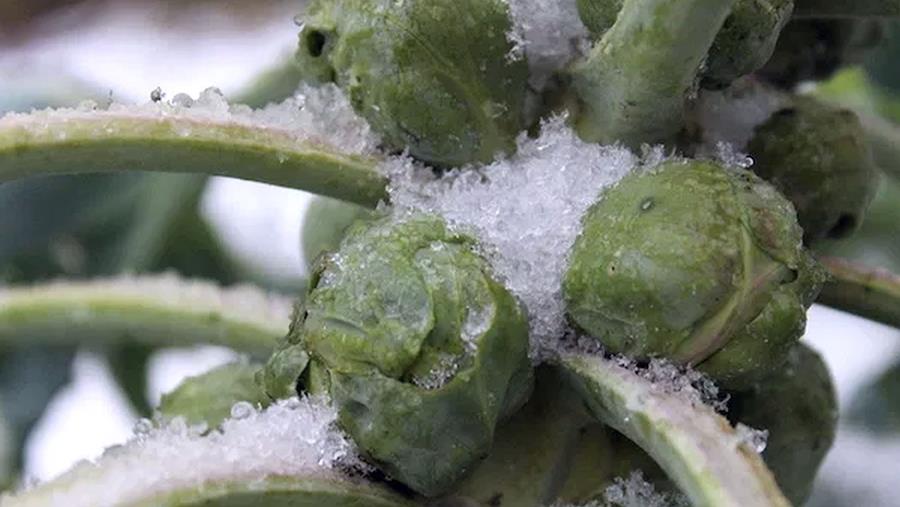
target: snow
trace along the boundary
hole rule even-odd
[[[392,203],[399,213],[417,211],[436,214],[445,218],[452,227],[472,235],[480,240],[480,253],[490,262],[495,276],[525,305],[530,321],[533,359],[540,361],[547,351],[553,349],[566,330],[562,282],[570,249],[581,230],[581,218],[603,190],[618,181],[641,163],[641,159],[624,148],[583,143],[566,124],[566,117],[556,117],[544,122],[540,136],[535,139],[520,136],[517,154],[484,167],[453,170],[439,177],[407,158],[393,158],[383,166],[391,180],[389,191]]]
[[[589,49],[589,32],[582,22],[578,13],[576,0],[505,0],[509,6],[513,27],[508,37],[515,44],[510,58],[528,57],[532,86],[538,90],[543,89],[549,77],[566,66],[577,57],[587,53]]]
[[[742,423],[738,423],[735,427],[736,433],[738,437],[737,446],[744,446],[760,455],[766,448],[769,435],[769,431],[755,429]]]
[[[694,105],[699,125],[703,130],[703,151],[707,155],[715,155],[722,150],[721,145],[732,145],[736,151],[745,150],[756,129],[768,120],[774,113],[788,105],[788,99],[784,94],[752,80],[747,79],[737,82],[729,88],[722,91],[703,91]]]
[[[640,471],[634,471],[626,478],[617,478],[612,486],[608,487],[604,493],[604,497],[607,505],[621,507],[664,507],[685,506],[689,505],[687,499],[681,495],[675,495],[657,492],[652,484],[646,481]]]
[[[556,503],[551,507],[686,507],[690,505],[688,499],[680,494],[657,492],[654,486],[645,480],[642,472],[638,470],[633,472],[626,478],[616,478],[613,484],[605,489],[602,500],[595,500],[584,504],[578,505]]]
[[[301,86],[294,96],[278,104],[271,104],[261,109],[253,109],[244,105],[230,105],[218,88],[208,88],[195,99],[185,94],[176,94],[169,100],[149,101],[140,105],[111,103],[103,107],[94,101],[86,101],[74,108],[66,108],[35,110],[27,114],[11,113],[0,119],[0,127],[21,126],[39,133],[46,129],[50,122],[88,120],[102,128],[107,135],[115,133],[115,123],[103,123],[103,119],[132,118],[155,119],[177,118],[187,120],[181,124],[178,134],[186,138],[194,134],[192,120],[198,128],[209,122],[247,127],[277,132],[299,142],[306,142],[333,147],[343,153],[358,155],[370,155],[376,152],[379,140],[365,121],[355,113],[342,91],[331,83],[320,87]],[[158,98],[165,94],[160,90],[154,90],[151,97]]]
[[[350,441],[335,428],[336,411],[321,399],[296,398],[282,401],[262,411],[245,403],[236,405],[232,411],[236,417],[224,422],[221,429],[204,435],[202,427],[188,427],[181,417],[159,427],[146,419],[136,424],[134,437],[126,444],[108,449],[96,462],[83,462],[57,480],[44,486],[36,486],[19,504],[14,497],[5,497],[3,505],[24,505],[28,500],[72,507],[121,505],[148,499],[153,495],[191,488],[200,488],[205,484],[227,481],[252,482],[275,476],[337,478],[345,475],[342,469],[365,469]]]

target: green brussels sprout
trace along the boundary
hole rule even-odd
[[[769,61],[756,74],[770,83],[789,90],[804,81],[821,81],[829,78],[841,67],[861,63],[867,52],[877,46],[883,35],[883,25],[881,21],[869,19],[799,19],[791,21],[785,26]]]
[[[848,235],[858,228],[877,190],[878,174],[865,133],[857,116],[851,111],[837,109],[810,98],[796,97],[791,106],[777,112],[765,123],[758,128],[748,146],[748,152],[755,161],[754,172],[774,185],[794,204],[807,244],[825,238],[840,238]]]
[[[255,407],[266,407],[272,401],[255,382],[255,376],[260,367],[252,364],[234,363],[221,366],[201,375],[186,379],[173,391],[162,396],[158,412],[165,418],[184,417],[187,423],[191,425],[205,424],[210,429],[218,427],[222,422],[232,416],[232,409],[238,402],[246,402]]]
[[[301,232],[303,252],[308,268],[312,268],[316,260],[322,254],[336,250],[348,227],[358,220],[365,219],[370,219],[374,216],[374,212],[358,205],[334,199],[322,197],[315,197],[310,204],[305,214]]]
[[[323,258],[310,283],[310,292],[281,351],[268,368],[276,372],[263,375],[268,394],[289,389],[293,376],[309,362],[299,384],[311,394],[329,394],[339,413],[338,422],[364,453],[385,472],[425,496],[441,495],[489,452],[497,423],[519,408],[531,394],[532,378],[526,317],[515,298],[491,276],[487,262],[474,252],[474,240],[451,231],[440,218],[423,214],[399,218],[385,217],[351,226],[337,253]],[[297,367],[285,366],[292,349]]]
[[[724,168],[715,163],[699,161],[669,161],[652,170],[633,173],[608,190],[584,217],[582,232],[573,247],[564,283],[568,315],[575,325],[602,342],[610,351],[638,358],[665,357],[677,362],[706,367],[728,386],[777,368],[783,359],[778,353],[798,338],[804,327],[805,313],[824,281],[823,271],[802,247],[801,234],[792,206],[773,187],[746,170]]]
[[[333,81],[347,93],[355,110],[367,119],[389,148],[397,150],[408,149],[411,155],[439,166],[458,166],[473,162],[490,162],[499,152],[511,152],[515,146],[515,138],[525,127],[524,111],[527,89],[528,69],[525,60],[507,58],[514,46],[507,36],[511,29],[508,5],[500,0],[316,0],[302,19],[298,57],[302,66],[309,69],[309,81]]]
[[[819,354],[799,343],[790,352],[785,366],[749,391],[741,393],[733,393],[729,409],[729,417],[752,427],[769,431],[763,458],[775,477],[783,493],[795,505],[803,505],[809,496],[818,469],[834,440],[838,417],[836,394],[828,368]]]
[[[764,65],[770,58],[775,48],[780,33],[793,11],[794,0],[739,0],[717,36],[711,48],[703,71],[702,86],[708,89],[717,89],[726,87],[737,78],[752,73]],[[577,0],[578,8],[581,19],[593,37],[599,39],[615,22],[625,0]]]

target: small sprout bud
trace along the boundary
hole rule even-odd
[[[450,231],[441,219],[427,215],[399,218],[385,217],[351,226],[337,253],[323,258],[311,282],[309,295],[283,350],[300,347],[308,353],[309,366],[301,379],[302,387],[315,394],[328,393],[339,412],[339,422],[367,457],[380,465],[386,473],[427,497],[443,493],[489,452],[497,423],[522,405],[530,394],[533,370],[528,355],[528,329],[525,317],[515,298],[491,277],[487,263],[474,252],[474,240]]]
[[[334,81],[347,93],[355,110],[369,121],[389,148],[400,151],[408,148],[411,155],[438,166],[458,166],[473,162],[490,162],[498,153],[513,151],[517,134],[525,128],[524,111],[527,86],[527,63],[522,59],[507,58],[514,47],[506,35],[512,30],[508,7],[503,0],[317,0],[303,18],[298,56],[302,66],[309,69],[311,81]]]
[[[804,313],[823,280],[820,268],[802,248],[793,207],[769,185],[754,175],[741,169],[726,169],[712,162],[672,161],[648,171],[633,173],[605,193],[583,218],[583,231],[574,245],[564,283],[568,314],[576,326],[601,341],[610,351],[640,358],[661,357],[703,368],[709,363],[709,373],[728,384],[779,366],[785,349],[796,340],[804,326]]]
[[[861,223],[877,189],[878,175],[865,134],[859,120],[852,112],[833,108],[810,98],[797,97],[791,106],[775,113],[767,122],[758,128],[748,147],[749,154],[755,160],[754,171],[781,191],[796,207],[800,224],[803,228],[805,242],[811,243],[824,238],[842,238],[854,232]]]
[[[734,421],[768,431],[768,438],[763,457],[783,492],[793,505],[803,505],[809,496],[817,471],[834,440],[838,416],[836,394],[829,371],[819,354],[799,343],[789,353],[786,363],[771,376],[745,392],[733,393],[728,416]]]
[[[166,418],[184,417],[189,425],[205,424],[208,429],[217,428],[224,420],[233,416],[233,408],[251,408],[268,406],[270,400],[257,385],[254,378],[259,369],[258,365],[235,363],[219,367],[199,376],[188,378],[173,391],[163,396],[159,408],[161,415]]]

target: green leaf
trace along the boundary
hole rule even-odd
[[[651,455],[695,506],[723,507],[786,506],[790,505],[778,488],[771,473],[755,451],[742,443],[742,439],[726,420],[714,412],[712,408],[694,403],[685,397],[665,392],[630,370],[602,357],[579,353],[565,353],[560,357],[558,367],[580,394],[595,417],[628,437]]]
[[[376,170],[378,158],[341,154],[337,148],[297,139],[286,131],[260,125],[239,124],[227,119],[200,118],[175,115],[145,115],[113,111],[95,111],[79,113],[42,113],[8,116],[0,120],[0,181],[51,174],[134,171],[139,170],[228,176],[300,189],[373,207],[386,197],[386,177]]]
[[[267,407],[272,401],[255,382],[255,375],[262,367],[256,364],[232,363],[221,366],[203,374],[185,379],[176,389],[162,396],[159,408],[161,415],[166,418],[184,417],[189,425],[204,424],[211,429],[217,428],[223,421],[231,417],[233,405],[240,402],[246,402],[255,407]]]
[[[83,282],[57,282],[26,287],[0,289],[0,344],[29,344],[33,343],[63,345],[87,344],[104,345],[131,342],[157,346],[180,346],[203,343],[217,344],[256,355],[266,356],[286,332],[290,322],[292,300],[247,286],[224,288],[211,283],[181,279],[174,275],[125,277]]]

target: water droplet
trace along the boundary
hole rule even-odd
[[[246,401],[242,401],[237,403],[232,406],[231,411],[231,419],[242,420],[248,418],[256,412],[253,405]]]

